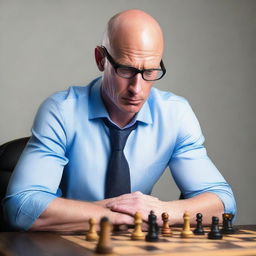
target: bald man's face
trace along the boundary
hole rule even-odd
[[[130,114],[134,115],[139,111],[147,99],[150,93],[150,91],[153,85],[153,82],[145,81],[142,77],[140,73],[134,77],[129,79],[123,78],[116,74],[115,70],[109,61],[105,59],[106,62],[104,72],[102,88],[103,95],[105,95],[107,99],[105,102],[109,110],[117,111],[122,112],[125,114]],[[141,50],[139,52],[132,49],[119,49],[118,54],[115,54],[114,60],[118,63],[124,65],[140,69],[159,68],[160,59],[159,54],[154,54],[156,53]]]

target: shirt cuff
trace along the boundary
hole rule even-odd
[[[28,230],[47,207],[51,201],[58,197],[54,194],[40,191],[29,192],[29,195],[25,192],[17,195],[10,198],[6,197],[4,204],[4,213],[7,220],[10,225],[15,229]]]

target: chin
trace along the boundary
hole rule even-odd
[[[135,114],[140,111],[140,110],[142,106],[143,105],[124,105],[122,109],[123,109],[124,112],[127,112],[131,114]]]

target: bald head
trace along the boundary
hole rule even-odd
[[[126,61],[131,60],[136,62],[141,56],[147,60],[154,59],[159,62],[162,57],[163,51],[163,36],[162,31],[157,21],[152,17],[146,13],[142,11],[138,10],[128,10],[117,14],[111,18],[107,25],[107,29],[105,33],[103,41],[103,45],[107,48],[114,57]],[[123,64],[130,64],[128,63],[122,63]]]

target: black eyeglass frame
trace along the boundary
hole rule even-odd
[[[141,70],[134,67],[123,65],[116,62],[114,60],[110,54],[108,53],[107,49],[103,46],[98,46],[102,49],[105,56],[111,64],[115,70],[116,74],[123,78],[130,79],[134,77],[139,73],[141,74],[143,79],[146,81],[156,81],[161,79],[165,74],[166,73],[166,69],[162,60],[161,59],[160,65],[161,69],[155,68],[147,69],[143,69]],[[151,80],[149,79],[145,79],[144,76],[144,72],[146,72],[147,71],[161,71],[163,72],[161,76],[159,78]],[[126,77],[121,76],[117,71],[118,68],[127,68],[134,71],[134,75],[133,76],[128,78]]]

